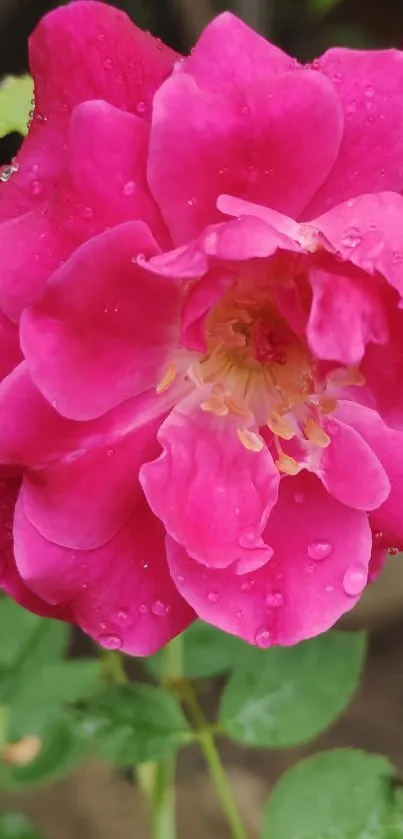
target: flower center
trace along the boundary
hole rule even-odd
[[[188,369],[189,378],[198,386],[212,384],[209,399],[201,403],[201,409],[222,417],[231,414],[239,418],[238,436],[242,444],[249,449],[259,452],[267,442],[277,456],[276,463],[280,471],[287,474],[297,474],[301,468],[300,457],[327,447],[331,441],[325,427],[325,417],[334,411],[337,405],[334,395],[340,386],[364,383],[356,369],[336,367],[327,377],[319,374],[318,363],[311,354],[307,346],[292,330],[280,313],[267,285],[262,291],[253,289],[253,295],[244,294],[239,286],[231,290],[209,314],[205,324],[207,352]],[[175,369],[172,365],[160,386],[160,391],[169,386],[175,376]],[[250,429],[251,420],[259,429],[259,434]]]

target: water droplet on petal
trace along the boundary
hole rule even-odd
[[[215,603],[219,600],[219,596],[218,592],[214,591],[209,591],[207,597],[210,603]]]
[[[375,93],[375,89],[372,85],[368,85],[365,90],[365,92],[366,96],[371,98],[373,97]]]
[[[31,191],[34,196],[38,195],[42,192],[43,186],[40,180],[36,179],[32,181],[31,186]]]
[[[284,605],[284,596],[282,592],[278,590],[274,590],[267,595],[266,600],[266,605],[271,608],[275,609],[280,608]]]
[[[313,574],[316,569],[315,563],[313,562],[308,562],[307,564],[306,562],[305,569],[306,573]]]
[[[126,623],[129,618],[129,614],[128,610],[124,609],[121,609],[117,614],[117,618],[120,623],[122,624]]]
[[[345,573],[343,579],[343,585],[345,593],[350,596],[357,596],[362,592],[366,585],[368,576],[366,568],[361,563],[356,563],[349,567]]]
[[[271,645],[272,641],[272,634],[270,630],[266,627],[261,627],[256,631],[255,638],[255,644],[261,648],[267,648]]]
[[[241,107],[241,114],[245,115],[249,115],[251,113],[251,109],[249,105],[245,104],[245,105]]]
[[[191,197],[187,202],[190,207],[194,206],[196,203],[196,197]]]
[[[185,581],[185,577],[182,575],[178,575],[176,578],[177,583],[180,584],[184,583]]]
[[[83,217],[86,219],[91,219],[93,216],[93,211],[91,207],[88,206],[84,208],[83,213]]]
[[[113,65],[113,61],[112,58],[109,57],[105,58],[105,59],[103,63],[104,68],[108,70],[112,69]]]
[[[325,592],[328,593],[332,593],[334,590],[334,586],[330,585],[327,585],[325,588]]]
[[[394,556],[398,554],[399,553],[399,549],[398,547],[390,546],[387,550],[388,555],[390,556]]]
[[[362,236],[359,229],[353,226],[346,229],[342,237],[341,241],[344,247],[350,248],[354,248],[358,246],[362,241]]]
[[[140,100],[137,104],[137,112],[141,114],[142,114],[146,111],[147,107],[147,105],[145,101],[144,100]]]
[[[302,493],[297,493],[294,495],[294,499],[295,503],[300,504],[304,503],[306,499],[304,494]]]
[[[114,455],[116,449],[110,448],[106,450],[107,457],[110,457]]]
[[[403,252],[401,251],[395,251],[393,254],[392,258],[392,262],[395,264],[399,264],[399,263],[403,262]]]
[[[334,549],[334,545],[328,541],[324,540],[317,540],[310,543],[307,550],[308,556],[312,559],[316,561],[321,561],[325,559],[330,556]]]
[[[239,620],[243,618],[244,614],[243,610],[239,610],[236,612],[236,616]]]
[[[151,608],[152,613],[156,616],[160,617],[164,617],[169,613],[170,609],[170,605],[165,602],[161,600],[157,600],[152,603]]]
[[[128,180],[130,181],[127,181],[123,188],[123,194],[127,197],[133,195],[136,189],[136,185],[134,181],[132,180]]]
[[[355,100],[351,100],[347,105],[347,113],[352,114],[353,114],[356,112],[357,108],[357,101]]]
[[[98,637],[98,643],[103,647],[107,649],[113,650],[117,650],[121,648],[123,643],[122,639],[119,635],[115,634],[103,634]]]
[[[148,612],[148,607],[146,604],[142,603],[143,604],[140,604],[138,608],[138,612],[143,615],[147,614]]]

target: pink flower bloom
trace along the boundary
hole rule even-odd
[[[5,549],[1,586],[29,608],[76,622],[103,645],[148,655],[198,617],[261,646],[292,644],[325,630],[355,603],[384,558],[386,547],[402,545],[403,457],[401,383],[403,361],[403,197],[403,111],[400,100],[403,71],[402,53],[331,50],[306,69],[226,13],[206,28],[191,57],[184,61],[133,26],[123,14],[99,3],[76,2],[47,16],[32,38],[31,55],[37,89],[35,117],[13,176],[3,185],[0,211],[2,383],[0,387],[0,458],[4,471]],[[10,547],[10,510],[18,493],[14,522],[14,559]]]

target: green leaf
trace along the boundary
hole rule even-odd
[[[385,831],[393,806],[391,784],[393,769],[389,762],[382,757],[353,750],[341,749],[320,753],[303,761],[284,775],[275,787],[265,811],[262,839],[341,839],[393,839]]]
[[[403,835],[403,791],[401,787],[394,790],[394,794],[392,800],[391,810],[386,829],[386,834],[384,839],[402,839]]]
[[[184,652],[183,671],[185,678],[209,678],[229,670],[247,647],[240,639],[219,630],[201,621],[195,621],[183,634]],[[164,650],[145,660],[147,666],[154,676],[158,678],[162,675]]]
[[[58,707],[53,695],[47,696],[43,689],[42,676],[42,669],[53,664],[62,657],[66,649],[69,638],[70,629],[67,624],[42,618],[29,612],[9,599],[0,600],[0,635],[8,640],[0,647],[0,702],[7,712],[6,739],[15,741],[29,734],[41,734],[49,719],[54,718]],[[37,691],[41,696],[37,702],[33,701]]]
[[[27,134],[27,128],[29,117],[29,113],[32,107],[33,89],[33,83],[30,76],[26,75],[19,77],[8,77],[3,80],[0,85],[0,139],[4,137],[8,134],[15,131],[25,135]]]
[[[179,705],[174,697],[165,690],[153,686],[138,684],[132,684],[120,687],[111,685],[106,688],[83,717],[78,729],[80,734],[97,744],[98,751],[103,757],[120,765],[127,765],[161,759],[191,740],[191,734],[186,720]]]
[[[33,633],[41,626],[43,619],[19,606],[10,599],[5,598],[0,600],[0,637],[3,639],[0,645],[0,667],[11,667],[15,666],[18,660],[23,654],[32,637]]]
[[[309,0],[308,6],[309,10],[312,13],[321,15],[325,15],[329,12],[343,0]]]
[[[51,719],[55,719],[60,716],[66,703],[73,703],[87,698],[95,693],[100,683],[102,666],[100,660],[94,659],[82,659],[71,661],[63,661],[44,666],[38,670],[35,676],[21,685],[21,689],[13,698],[11,705],[7,728],[8,739],[12,741],[33,733],[42,734],[46,729]]]
[[[26,674],[35,673],[39,664],[51,663],[62,656],[67,646],[69,635],[69,627],[61,622],[42,618],[26,610],[10,599],[5,598],[0,601],[0,636],[5,640],[0,645],[0,668],[20,669],[23,667]]]
[[[63,661],[48,665],[42,668],[39,674],[39,678],[35,681],[31,698],[37,697],[41,699],[47,696],[62,701],[71,703],[91,696],[97,688],[101,678],[102,664],[99,659],[78,659],[80,660]]]
[[[303,743],[314,737],[329,725],[346,706],[358,685],[365,651],[365,637],[363,633],[330,632],[290,648],[274,647],[266,651],[253,648],[248,649],[232,673],[222,697],[220,713],[220,720],[228,735],[234,740],[254,746],[289,746]]]
[[[40,839],[39,835],[23,815],[18,813],[9,813],[0,815],[0,839]]]

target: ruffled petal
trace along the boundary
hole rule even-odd
[[[211,266],[217,268],[213,276],[221,283],[229,271],[239,272],[239,266],[217,266],[216,260],[229,261],[233,263],[272,256],[280,249],[294,253],[301,253],[300,246],[280,230],[259,218],[250,216],[207,227],[200,236],[188,244],[168,252],[159,254],[147,261],[140,262],[148,271],[177,279],[199,278],[205,275]],[[209,285],[213,286],[214,282],[212,277]]]
[[[21,321],[21,342],[33,381],[58,411],[68,417],[81,420],[95,418],[126,399],[156,386],[165,372],[179,337],[181,295],[177,286],[156,275],[151,275],[136,263],[134,255],[141,251],[155,254],[157,247],[147,228],[139,222],[128,222],[95,238],[81,247],[51,279],[40,301],[24,311]]]
[[[271,514],[265,533],[265,539],[274,549],[273,557],[266,565],[253,573],[237,575],[231,567],[224,569],[207,569],[190,559],[183,547],[169,536],[167,543],[168,561],[173,579],[182,595],[202,619],[263,648],[273,644],[290,645],[328,630],[342,614],[354,606],[366,584],[371,550],[371,532],[365,513],[350,509],[329,495],[316,477],[304,472],[295,477],[282,479],[280,486],[279,500]]]
[[[208,567],[225,567],[233,563],[239,568],[255,568],[265,563],[271,554],[271,549],[261,537],[270,512],[276,501],[279,481],[279,476],[270,454],[248,420],[230,415],[218,416],[210,411],[209,399],[214,397],[208,388],[202,388],[183,401],[174,409],[161,427],[158,437],[163,447],[163,452],[159,459],[142,467],[140,479],[151,508],[164,523],[168,532],[183,545],[194,559]]]
[[[313,293],[311,309],[306,334],[311,349],[318,359],[338,361],[344,365],[358,365],[362,360],[368,343],[372,342],[385,345],[388,339],[388,325],[379,282],[373,278],[358,271],[351,265],[340,266],[336,264],[329,269],[313,268],[309,272],[309,279]]]
[[[339,205],[328,212],[312,221],[312,226],[317,227],[331,244],[341,259],[349,261],[368,274],[380,273],[403,298],[403,252],[400,231],[403,225],[403,196],[390,192],[382,192],[375,195],[363,195]]]
[[[194,617],[193,611],[177,592],[169,573],[166,560],[163,527],[143,502],[133,513],[128,521],[110,541],[94,550],[73,551],[45,540],[27,519],[21,504],[17,504],[15,526],[15,549],[18,568],[22,578],[29,587],[50,604],[66,604],[78,624],[99,643],[106,648],[119,649],[133,655],[151,655],[189,625]]]

